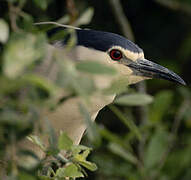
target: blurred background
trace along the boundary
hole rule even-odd
[[[75,25],[81,25],[80,27],[112,32],[125,36],[138,44],[144,51],[146,58],[164,66],[172,70],[182,77],[188,86],[182,86],[163,80],[148,80],[141,84],[129,86],[127,93],[135,92],[139,91],[153,96],[153,103],[140,107],[132,105],[126,106],[109,106],[104,108],[99,114],[96,120],[100,128],[101,141],[98,143],[92,143],[87,136],[84,136],[82,144],[93,147],[93,151],[87,159],[97,164],[98,170],[94,172],[88,172],[88,177],[83,179],[96,180],[103,180],[107,179],[114,180],[191,180],[191,91],[190,86],[191,78],[190,74],[191,62],[191,0],[96,0],[97,1],[86,0],[0,0],[0,36],[1,86],[1,97],[0,104],[1,118],[6,119],[6,112],[10,113],[9,108],[4,108],[5,104],[9,107],[15,107],[14,102],[5,103],[11,98],[16,99],[16,94],[12,91],[18,88],[18,81],[3,77],[4,67],[9,65],[1,65],[15,56],[13,52],[22,50],[13,46],[12,49],[6,44],[13,41],[17,47],[17,41],[16,32],[26,37],[28,32],[33,33],[39,40],[33,53],[36,53],[41,46],[41,42],[46,42],[45,37],[37,33],[37,30],[32,27],[33,22],[50,21],[55,21]],[[15,125],[7,124],[1,125],[0,139],[1,154],[3,157],[6,143],[2,132],[8,127],[15,128]],[[127,122],[133,122],[132,126],[136,126],[135,131],[138,130],[141,135],[141,140],[128,127]],[[29,134],[32,130],[29,128],[22,131],[21,136]],[[23,111],[27,111],[24,107],[27,102],[19,106]],[[5,70],[9,76],[16,75]],[[28,52],[31,57],[36,59],[36,55],[32,55]],[[37,57],[42,56],[43,53],[39,53]],[[21,137],[17,134],[18,139]]]

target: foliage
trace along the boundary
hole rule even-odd
[[[0,178],[7,179],[68,179],[66,178],[74,179],[87,176],[86,170],[93,171],[97,169],[96,165],[86,160],[86,159],[92,149],[81,145],[73,145],[72,141],[65,133],[61,133],[57,139],[53,129],[49,127],[50,136],[49,139],[49,146],[45,146],[43,141],[37,136],[31,134],[39,122],[41,112],[46,108],[55,110],[58,105],[58,98],[62,89],[67,89],[69,93],[83,98],[87,100],[89,95],[94,92],[94,84],[92,79],[79,72],[87,68],[87,64],[81,64],[77,65],[69,61],[63,63],[63,59],[59,52],[50,49],[48,45],[48,40],[46,36],[46,29],[40,30],[33,25],[34,17],[29,13],[24,12],[24,7],[28,5],[28,1],[16,1],[3,2],[9,7],[9,19],[0,19],[1,65],[1,72],[0,81],[2,86],[0,94],[1,98],[0,115]],[[58,74],[55,81],[48,77],[49,72],[43,65],[48,57],[46,53],[51,53],[52,57],[57,65]],[[19,146],[20,142],[28,136],[29,140],[33,142],[34,146],[38,146],[44,155],[42,160],[32,151]],[[76,22],[78,25],[87,23],[91,18],[93,10],[89,8]],[[47,0],[39,1],[35,0],[29,3],[45,11],[51,1]],[[102,69],[103,73],[113,74],[113,69],[106,67],[101,64],[96,64],[95,71],[100,73],[99,69]],[[72,31],[61,34],[62,39],[67,33],[71,33],[72,37],[68,44],[69,49],[75,44],[75,36]],[[63,154],[67,155],[64,158]],[[93,66],[89,64],[90,68]]]
[[[52,39],[47,37],[46,32],[53,25],[34,26],[33,22],[55,19],[60,23],[69,23],[77,26],[89,24],[91,28],[120,32],[117,27],[111,19],[111,14],[106,1],[95,1],[90,2],[68,0],[65,7],[61,1],[43,0],[3,0],[0,5],[0,63],[0,179],[17,179],[21,180],[50,179],[87,179],[96,180],[105,179],[118,180],[122,179],[133,180],[143,179],[148,180],[189,180],[191,176],[190,170],[191,166],[191,135],[190,131],[191,125],[191,94],[190,87],[177,87],[164,81],[153,80],[149,83],[149,95],[135,91],[132,87],[125,87],[129,79],[123,78],[112,81],[109,87],[102,89],[96,87],[93,77],[98,75],[115,76],[115,70],[100,63],[87,61],[81,62],[76,64],[67,60],[63,62],[63,56],[57,51],[52,51],[51,56],[57,66],[58,75],[52,79],[48,78],[50,74],[50,66],[46,66],[45,60],[50,51],[48,43],[71,34],[71,38],[67,46],[68,51],[75,45],[75,33],[71,31],[65,31],[60,34],[56,34]],[[122,2],[124,8],[136,33],[136,39],[150,57],[161,59],[161,64],[166,64],[169,68],[181,73],[190,81],[190,75],[185,73],[190,64],[190,50],[191,44],[190,31],[190,0],[181,1],[177,0],[162,0],[148,1],[131,0]],[[88,104],[93,93],[100,93],[105,96],[115,93],[119,94],[112,105],[98,115],[97,121],[102,121],[102,125],[92,123],[90,114],[84,104],[78,104],[80,110],[88,127],[87,133],[82,143],[87,145],[74,145],[70,138],[62,131],[59,137],[55,136],[54,130],[48,125],[49,137],[49,145],[45,146],[44,140],[40,136],[30,135],[39,124],[41,112],[46,108],[53,111],[61,104],[72,97],[80,97]],[[33,142],[34,146],[38,146],[44,155],[44,159],[39,159],[38,155],[18,145],[27,137]],[[60,95],[63,89],[68,92],[60,101]],[[88,147],[93,147],[93,153],[88,156],[92,149]],[[180,58],[185,65],[180,65]],[[95,13],[93,18],[94,9],[90,5],[94,5]],[[161,7],[157,3],[166,7]],[[153,37],[157,32],[157,37]]]
[[[28,137],[33,143],[39,146],[42,151],[46,154],[46,158],[44,158],[42,162],[43,168],[42,170],[38,172],[38,175],[40,179],[64,179],[68,177],[72,178],[73,179],[80,177],[84,177],[87,175],[84,169],[83,170],[84,166],[87,170],[94,171],[98,168],[95,164],[88,161],[86,159],[89,154],[91,150],[92,149],[85,146],[79,145],[73,145],[73,143],[71,139],[63,132],[61,132],[60,136],[59,136],[57,145],[53,144],[51,144],[49,148],[46,148],[43,144],[43,143],[37,136],[33,136],[33,135]],[[66,157],[62,156],[63,152],[68,156]],[[52,156],[51,162],[48,158],[50,157]]]

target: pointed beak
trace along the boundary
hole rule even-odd
[[[127,66],[130,67],[136,75],[142,76],[150,78],[154,78],[163,79],[171,81],[184,85],[186,85],[186,84],[182,78],[173,72],[166,68],[153,62],[149,61],[145,59],[138,59],[137,61],[132,63]]]

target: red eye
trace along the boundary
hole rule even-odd
[[[111,58],[116,61],[120,60],[122,57],[122,52],[116,49],[114,49],[109,52],[111,53],[109,53]]]

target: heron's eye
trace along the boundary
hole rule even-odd
[[[111,50],[109,54],[111,58],[112,59],[116,61],[120,60],[122,57],[122,52],[120,50],[114,49],[112,50]]]

